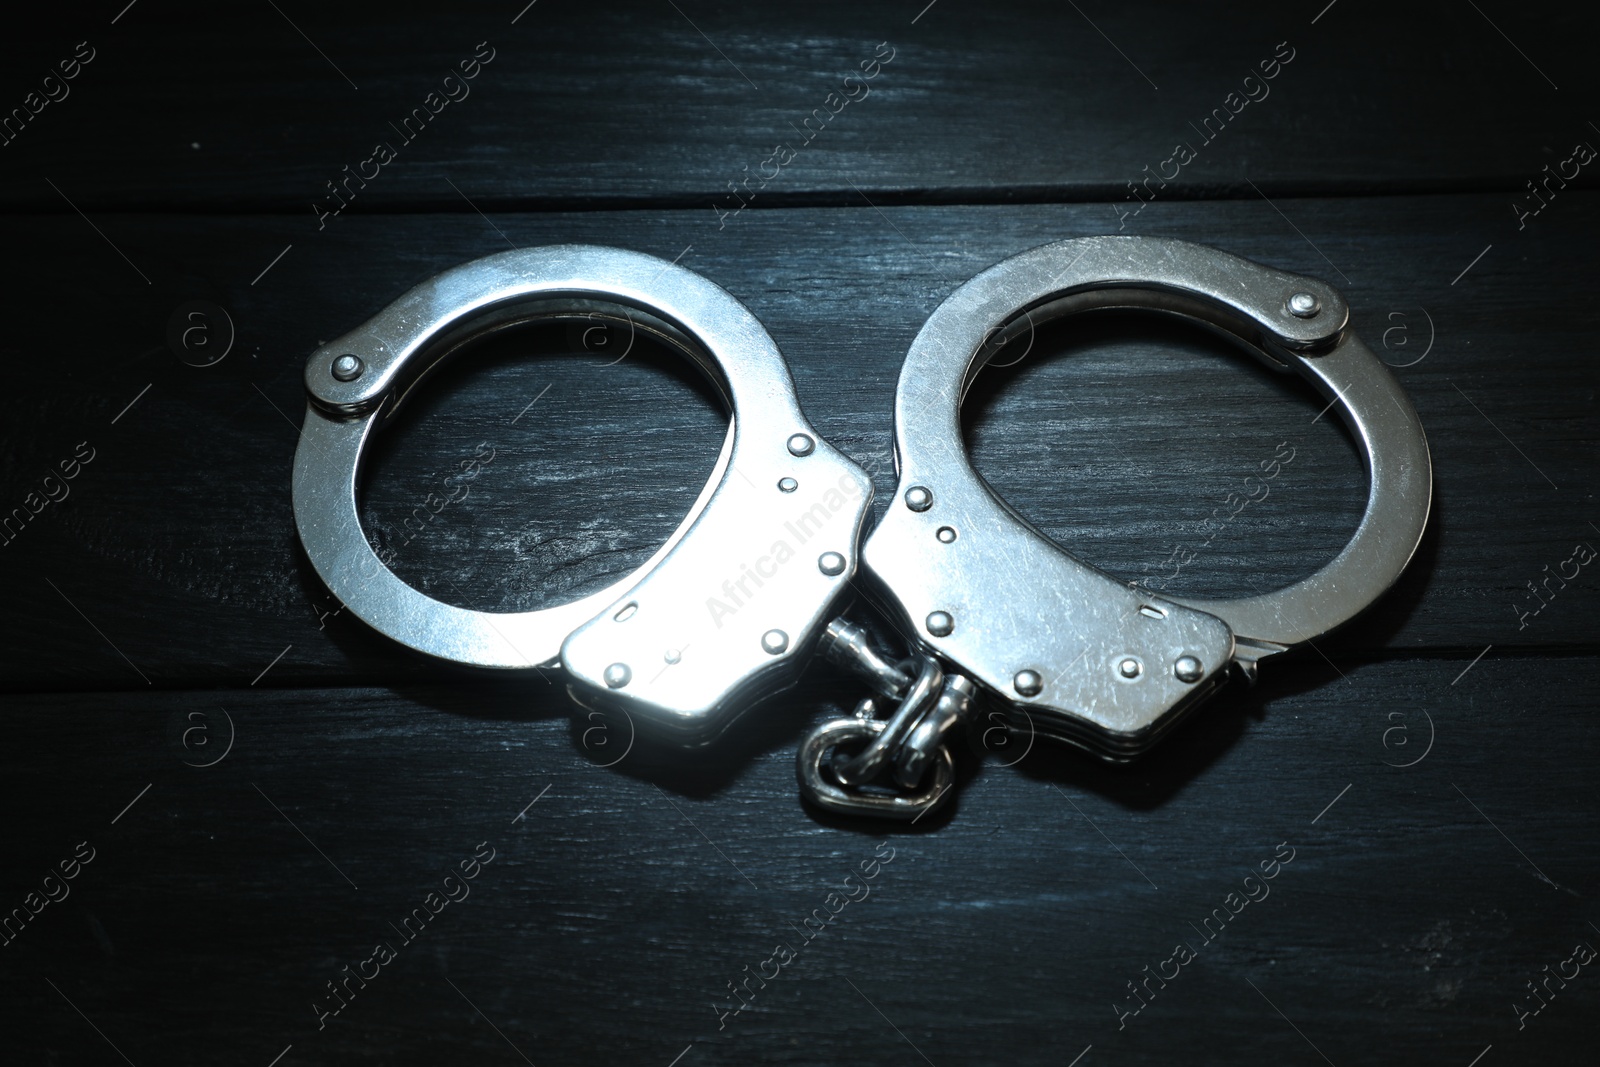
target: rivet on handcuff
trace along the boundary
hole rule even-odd
[[[862,678],[872,691],[853,714],[812,730],[798,750],[798,781],[809,800],[837,812],[913,820],[944,804],[955,778],[949,733],[988,703],[1016,735],[1054,737],[1120,763],[1144,753],[1236,670],[1253,680],[1259,660],[1313,640],[1350,620],[1395,583],[1421,541],[1432,499],[1431,459],[1418,416],[1391,372],[1348,327],[1348,305],[1331,286],[1198,245],[1170,239],[1113,236],[1064,240],[1015,255],[963,284],[936,309],[916,337],[901,371],[895,405],[897,494],[860,552],[873,490],[864,471],[823,440],[803,417],[782,355],[757,319],[729,293],[690,270],[640,253],[577,244],[506,252],[455,267],[417,286],[361,327],[312,353],[306,372],[308,407],[293,474],[296,523],[309,558],[332,593],[370,626],[417,651],[466,664],[507,669],[560,666],[580,706],[623,710],[657,735],[688,747],[711,743],[750,705],[793,684],[816,652]],[[1320,571],[1275,593],[1224,601],[1156,596],[1082,563],[1029,525],[984,483],[964,454],[959,407],[974,377],[1014,334],[1054,318],[1110,307],[1176,315],[1222,333],[1278,371],[1299,373],[1337,407],[1358,444],[1371,480],[1366,512],[1348,545]],[[491,332],[534,319],[622,320],[686,353],[722,391],[733,417],[710,481],[667,543],[628,577],[576,601],[535,611],[490,614],[431,599],[395,577],[362,533],[355,497],[363,447],[421,378],[442,359]],[[870,593],[909,643],[911,655],[892,660],[875,648],[864,628],[839,616],[861,559]],[[759,574],[744,567],[736,610],[711,610],[729,563],[769,549]]]

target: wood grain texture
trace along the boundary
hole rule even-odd
[[[510,1043],[536,1064],[668,1063],[687,1047],[696,1063],[828,1064],[844,1054],[891,1063],[978,1064],[1066,1062],[1092,1043],[1096,1062],[1211,1064],[1316,1060],[1308,1040],[1336,1063],[1467,1062],[1490,1042],[1507,1062],[1572,1062],[1592,1035],[1585,973],[1519,1032],[1511,1005],[1593,931],[1586,921],[1600,803],[1582,774],[1528,774],[1529,766],[1590,767],[1600,752],[1590,719],[1594,657],[1485,660],[1454,685],[1459,663],[1437,660],[1368,665],[1313,680],[1282,675],[1211,705],[1143,764],[1119,771],[1055,747],[962,755],[965,783],[953,811],[909,830],[819,816],[802,808],[793,790],[792,747],[808,717],[846,708],[850,687],[814,670],[801,695],[762,705],[721,754],[687,767],[679,755],[635,749],[620,760],[627,724],[569,723],[551,689],[510,685],[29,696],[13,700],[1,769],[16,791],[49,801],[49,817],[17,820],[0,889],[9,908],[84,839],[97,858],[7,946],[0,986],[13,1017],[41,1020],[7,1037],[20,1062],[100,1062],[109,1052],[43,979],[54,982],[134,1063],[267,1062],[292,1043],[292,1062],[520,1062]],[[497,857],[408,944],[391,929],[483,841]],[[399,955],[320,1029],[312,1001],[384,938]],[[1182,940],[1199,954],[1122,1029],[1115,1006]],[[1284,842],[1294,856],[1222,930],[1201,925]],[[781,942],[798,954],[737,1016],[727,984],[758,970]],[[807,943],[801,924],[816,908],[839,915]],[[874,878],[845,885],[844,876],[892,850]],[[829,892],[871,893],[842,907]]]
[[[1596,576],[1550,577],[1596,529],[1596,165],[1552,180],[1596,129],[1593,9],[1554,2],[1260,4],[658,3],[212,5],[117,1],[14,14],[0,40],[0,201],[9,271],[0,412],[1,717],[0,1062],[31,1064],[938,1064],[1477,1064],[1593,1062],[1595,977],[1551,978],[1580,942],[1596,943]],[[1357,623],[1219,695],[1142,762],[1116,770],[1063,747],[1003,741],[986,717],[958,745],[960,790],[950,809],[907,829],[833,818],[798,801],[792,759],[805,729],[852,707],[859,689],[820,664],[695,757],[636,743],[629,722],[577,712],[554,675],[487,675],[415,658],[339,610],[298,548],[288,492],[308,354],[441,269],[508,247],[585,240],[676,258],[744,300],[781,346],[810,420],[892,492],[890,408],[901,357],[932,308],[977,271],[1045,240],[1114,232],[1179,236],[1333,282],[1418,407],[1436,460],[1435,520],[1402,583]],[[1111,573],[1185,593],[1245,594],[1305,574],[1338,548],[1360,517],[1365,485],[1355,448],[1308,390],[1179,325],[1105,316],[1039,332],[1015,367],[985,372],[967,403],[966,442],[982,474],[1049,535]],[[362,500],[364,523],[407,581],[456,603],[512,611],[595,588],[641,563],[686,511],[713,461],[727,413],[675,356],[611,333],[548,325],[507,335],[442,372],[378,440]],[[482,41],[494,59],[417,134],[396,129]],[[1265,498],[1217,530],[1206,520],[1281,445],[1296,450]],[[490,455],[467,495],[420,528],[406,518],[470,456]],[[382,140],[397,150],[336,215],[329,188]],[[384,940],[397,952],[335,1015],[329,989]],[[882,41],[894,52],[864,97],[821,117]],[[61,100],[29,103],[81,41],[94,50]],[[729,984],[766,971],[779,943],[799,950],[743,1009]],[[1282,47],[1294,49],[1260,100],[1227,98]],[[462,900],[461,865],[490,848]],[[1180,141],[1196,155],[1160,184]],[[1197,956],[1169,977],[1178,942]]]
[[[247,684],[283,652],[262,685],[434,675],[452,670],[419,661],[338,611],[298,551],[287,486],[302,404],[304,353],[365,319],[410,285],[447,266],[500,247],[589,240],[675,257],[733,291],[766,325],[790,361],[803,407],[823,434],[874,472],[880,498],[893,491],[889,420],[899,363],[918,326],[943,296],[986,265],[1048,239],[1105,231],[1092,206],[797,210],[760,214],[724,234],[681,212],[349,219],[350,227],[291,251],[253,286],[250,281],[282,246],[282,224],[270,219],[119,216],[107,220],[125,253],[161,281],[153,293],[77,219],[19,221],[18,249],[28,256],[71,254],[105,311],[69,329],[50,316],[19,322],[5,353],[20,387],[4,402],[15,425],[35,427],[6,458],[14,503],[81,440],[99,450],[62,503],[50,505],[4,548],[30,609],[5,618],[4,679],[14,689],[156,684]],[[1581,358],[1600,326],[1580,287],[1600,228],[1600,202],[1579,193],[1551,206],[1547,227],[1509,233],[1493,196],[1286,201],[1293,225],[1267,203],[1157,203],[1139,221],[1151,231],[1202,241],[1342,285],[1370,344],[1398,368],[1428,432],[1437,471],[1436,521],[1414,568],[1366,617],[1321,647],[1333,659],[1437,650],[1471,657],[1491,643],[1501,648],[1594,650],[1593,578],[1550,581],[1579,540],[1592,540],[1597,365]],[[969,443],[980,471],[1047,532],[1087,560],[1129,580],[1167,581],[1175,549],[1198,553],[1167,587],[1181,593],[1249,594],[1306,574],[1335,553],[1359,520],[1366,489],[1355,451],[1312,392],[1188,329],[1102,320],[1049,331],[1015,368],[990,372],[969,405]],[[527,608],[601,585],[642,563],[685,513],[712,463],[724,424],[714,398],[664,353],[616,360],[596,337],[552,327],[471,361],[403,413],[372,473],[366,511],[374,538],[397,549],[402,575],[446,599],[501,610]],[[199,295],[226,307],[236,323],[236,351],[212,368],[187,367],[161,344],[170,310]],[[1296,452],[1268,498],[1217,529],[1210,516],[1284,441]],[[494,450],[470,495],[418,531],[403,522],[468,456]],[[58,286],[45,275],[22,283],[23,303],[53,307]],[[1457,285],[1450,281],[1489,242],[1496,245]]]
[[[1197,152],[1161,197],[1255,196],[1251,180],[1271,195],[1487,189],[1515,192],[1593,132],[1583,103],[1597,88],[1587,49],[1598,25],[1592,8],[1550,0],[1506,8],[1437,3],[1397,6],[1345,0],[1326,13],[1267,4],[938,4],[913,22],[922,4],[823,1],[785,9],[722,3],[589,5],[543,0],[512,23],[525,4],[496,2],[396,12],[394,5],[145,5],[112,25],[72,8],[50,13],[50,28],[5,43],[12,108],[86,38],[96,57],[5,146],[0,204],[64,213],[63,194],[85,208],[271,209],[314,219],[312,205],[384,141],[399,157],[354,194],[352,213],[401,205],[472,213],[463,195],[482,208],[681,205],[713,218],[712,203],[733,206],[726,185],[778,170],[752,207],[874,201],[951,202],[1094,199],[1105,216],[1184,142]],[[423,127],[401,125],[484,40],[495,58]],[[843,85],[886,41],[895,58],[865,88]],[[1268,82],[1244,83],[1280,51],[1293,59]],[[792,162],[761,167],[780,143],[796,149]],[[829,101],[830,92],[860,96],[848,105]]]

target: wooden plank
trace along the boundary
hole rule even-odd
[[[626,2],[606,6],[512,2],[394,16],[388,7],[141,5],[104,21],[67,7],[45,13],[48,23],[6,41],[7,109],[24,109],[5,145],[0,204],[16,210],[126,209],[283,210],[314,232],[318,213],[336,207],[326,184],[366,174],[347,189],[352,214],[402,205],[465,212],[521,207],[689,206],[709,218],[755,196],[753,207],[826,203],[1091,199],[1133,205],[1129,184],[1165,174],[1161,198],[1270,195],[1496,189],[1513,196],[1595,133],[1577,102],[1593,96],[1593,10],[1552,1],[1453,10],[1344,1],[1319,14],[1238,2],[1131,9],[1105,3],[988,5],[823,2],[755,15],[743,4]],[[844,82],[879,54],[893,58],[869,83]],[[62,62],[79,64],[73,80],[45,83]],[[465,61],[474,79],[446,84]],[[377,143],[392,147],[394,160],[373,159]]]
[[[569,725],[544,689],[467,684],[361,689],[32,695],[12,698],[0,774],[34,805],[9,825],[3,907],[16,908],[86,841],[94,856],[39,914],[11,931],[0,986],[9,1009],[8,1045],[21,1060],[116,1061],[87,1020],[133,1062],[270,1062],[292,1044],[287,1063],[456,1061],[574,1063],[762,1063],[918,1062],[991,1064],[1092,1062],[1173,1063],[1303,1062],[1385,1060],[1467,1063],[1491,1043],[1501,1062],[1579,1062],[1592,1040],[1588,983],[1577,977],[1520,1028],[1512,1005],[1537,1006],[1526,988],[1597,937],[1582,906],[1596,882],[1600,800],[1582,772],[1600,755],[1591,715],[1595,656],[1486,659],[1461,678],[1455,659],[1369,664],[1315,681],[1281,674],[1206,709],[1146,762],[1118,771],[1055,747],[963,757],[965,783],[955,810],[912,829],[817,817],[795,799],[792,748],[805,720],[849,707],[851,686],[813,677],[803,697],[766,704],[725,749],[697,764],[635,746],[619,763],[625,723]],[[368,958],[379,941],[397,952],[333,1014],[326,984]],[[483,843],[495,856],[470,882],[444,880]],[[727,986],[763,969],[770,979],[741,1011]],[[400,934],[402,921],[448,887],[459,899]],[[1142,1009],[1126,987],[1164,969]],[[796,952],[777,972],[764,964],[782,943]],[[1167,963],[1180,941],[1197,955],[1183,967]],[[839,913],[808,940],[806,918]]]
[[[634,247],[680,261],[733,290],[766,324],[791,362],[802,404],[823,434],[873,470],[880,497],[893,491],[889,419],[900,358],[925,317],[950,290],[992,262],[1045,240],[1106,230],[1094,206],[796,210],[758,215],[722,233],[684,212],[365,218],[288,251],[284,223],[271,218],[103,217],[105,233],[152,284],[77,218],[19,220],[11,231],[19,260],[50,265],[17,281],[18,306],[56,308],[63,277],[96,300],[93,315],[21,317],[3,343],[13,385],[5,397],[7,507],[20,507],[84,441],[95,458],[1,550],[21,609],[4,617],[3,685],[16,688],[261,683],[446,676],[337,611],[299,551],[288,498],[306,355],[429,274],[498,248],[577,240]],[[1593,649],[1598,635],[1591,577],[1559,580],[1577,542],[1600,540],[1584,507],[1594,487],[1597,309],[1582,291],[1600,226],[1600,201],[1575,193],[1518,234],[1492,196],[1152,204],[1138,225],[1333,280],[1350,295],[1358,330],[1396,366],[1403,380],[1428,430],[1437,472],[1436,523],[1411,573],[1369,616],[1319,647],[1334,661],[1423,650]],[[1199,551],[1169,589],[1239,595],[1308,573],[1340,547],[1359,518],[1365,490],[1354,450],[1312,394],[1185,330],[1085,323],[1080,332],[1038,342],[1074,358],[1028,360],[974,399],[968,434],[979,469],[1046,531],[1086,559],[1130,580],[1162,581],[1175,548]],[[563,331],[511,342],[477,372],[448,376],[390,434],[365,503],[373,535],[399,547],[401,574],[447,598],[506,611],[594,587],[639,565],[686,511],[712,461],[724,423],[708,394],[643,349],[621,360]],[[211,368],[185,365],[162,342],[173,311],[198,296],[228,309],[237,336],[231,354]],[[481,445],[494,451],[477,489],[416,535],[403,520]],[[1216,531],[1212,511],[1286,441],[1295,454],[1271,496]],[[508,353],[576,349],[579,358],[512,358]]]

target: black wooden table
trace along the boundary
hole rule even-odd
[[[882,1064],[1595,1063],[1599,936],[1595,711],[1600,629],[1595,269],[1600,213],[1594,14],[1561,3],[1027,4],[819,2],[782,9],[694,2],[435,6],[109,2],[9,17],[0,112],[0,198],[8,263],[0,561],[4,576],[5,863],[0,868],[0,1060],[8,1064]],[[858,689],[820,664],[709,752],[686,759],[576,710],[556,676],[482,674],[416,658],[340,609],[299,549],[288,491],[308,353],[443,268],[509,247],[591,241],[676,259],[746,302],[786,354],[808,417],[893,494],[890,408],[899,363],[922,320],[960,283],[999,259],[1052,239],[1114,232],[1179,236],[1329,281],[1349,296],[1356,328],[1396,371],[1424,420],[1437,468],[1434,518],[1415,563],[1392,593],[1355,623],[1226,693],[1128,768],[977,728],[960,752],[960,799],[910,829],[823,815],[796,798],[793,750],[810,725],[849,709]],[[964,427],[978,469],[1043,531],[1110,573],[1179,594],[1246,595],[1312,573],[1355,529],[1367,492],[1356,449],[1316,397],[1205,335],[1161,322],[1105,316],[1042,332],[1027,360],[979,378]],[[727,424],[714,393],[672,354],[557,325],[514,332],[444,372],[381,439],[362,504],[368,532],[419,589],[467,607],[522,611],[599,588],[642,563],[691,506]],[[1294,455],[1264,499],[1216,530],[1213,510],[1282,447]],[[485,458],[468,494],[423,524],[405,522],[468,456]]]

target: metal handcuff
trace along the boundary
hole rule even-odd
[[[1253,681],[1259,660],[1311,641],[1350,620],[1395,583],[1421,541],[1432,499],[1431,459],[1419,417],[1391,372],[1348,327],[1349,306],[1332,286],[1202,246],[1165,238],[1110,236],[1057,241],[1011,257],[964,283],[937,308],[914,339],[900,375],[895,404],[896,497],[861,549],[874,489],[863,470],[820,437],[802,414],[782,354],[752,313],[721,287],[683,267],[636,252],[575,244],[507,252],[459,265],[420,284],[359,328],[315,350],[306,369],[308,404],[292,477],[295,518],[308,557],[331,592],[365,623],[415,651],[489,669],[561,668],[580,707],[624,711],[645,729],[686,747],[710,744],[752,703],[793,685],[816,652],[861,677],[874,692],[850,715],[815,728],[798,749],[798,781],[809,800],[834,811],[915,820],[945,802],[955,778],[950,732],[989,704],[1015,734],[1058,739],[1119,763],[1145,752],[1236,671]],[[1083,563],[1031,526],[982,481],[964,452],[959,407],[976,373],[1016,334],[1051,319],[1097,309],[1134,309],[1182,317],[1237,343],[1274,369],[1307,378],[1349,425],[1371,480],[1365,515],[1345,549],[1312,576],[1265,595],[1222,601],[1156,595]],[[362,533],[356,493],[364,446],[419,381],[443,359],[489,333],[538,318],[620,321],[683,351],[722,391],[732,418],[715,470],[687,515],[658,552],[628,576],[579,600],[530,612],[492,613],[445,605],[399,580]],[[838,616],[862,563],[867,589],[912,649],[907,658],[885,657],[862,626]]]

